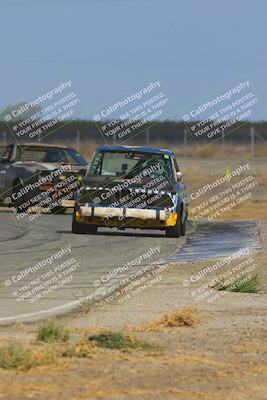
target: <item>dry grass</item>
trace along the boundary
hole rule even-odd
[[[76,359],[81,358],[98,360],[105,356],[113,350],[118,350],[122,353],[132,350],[152,350],[156,347],[133,337],[117,332],[106,332],[92,335],[84,334],[76,341],[69,343],[61,341],[57,342],[46,341],[42,342],[38,340],[22,341],[16,338],[6,341],[0,347],[0,369],[7,370],[14,369],[12,370],[25,371],[38,367],[44,367],[49,366],[50,369],[59,367],[64,368],[69,366],[67,359]]]
[[[184,156],[192,158],[209,159],[219,160],[228,159],[251,159],[251,144],[249,143],[240,144],[232,143],[225,144],[224,149],[219,141],[200,148],[195,145],[189,145],[185,150],[183,146],[175,146],[171,148],[175,152],[176,156]],[[258,142],[260,143],[255,143],[255,157],[266,157],[267,151],[267,143]]]
[[[258,199],[248,200],[242,203],[241,205],[233,207],[233,208],[226,212],[225,212],[218,216],[216,216],[216,219],[210,221],[211,225],[214,221],[218,220],[222,221],[239,220],[257,219],[258,220],[267,220],[267,215],[266,198],[262,199]],[[191,214],[190,216],[193,221],[197,221],[197,219],[194,219]],[[189,210],[190,213],[190,207]]]
[[[93,342],[88,340],[87,338],[83,337],[84,338],[80,339],[78,343],[72,345],[62,349],[62,355],[63,357],[67,357],[74,358],[72,357],[79,358],[89,358],[96,357],[98,352],[97,345]]]
[[[148,322],[137,327],[130,328],[130,329],[142,332],[159,331],[163,330],[167,328],[188,327],[192,326],[199,322],[197,315],[197,309],[193,308],[187,308],[177,309],[173,311],[168,312],[157,318]]]
[[[184,157],[206,159],[212,159],[216,160],[223,159],[251,159],[251,147],[250,143],[239,144],[230,142],[225,144],[223,149],[221,142],[212,143],[205,147],[199,147],[195,144],[188,145],[186,150],[183,145],[173,145],[169,143],[162,141],[157,141],[150,144],[151,147],[157,147],[168,148],[174,151],[177,157]],[[90,160],[95,149],[100,144],[92,140],[88,140],[81,143],[80,150],[81,154],[88,160]],[[255,157],[266,157],[267,151],[267,143],[263,142],[255,143]],[[124,143],[129,145],[132,143]],[[75,147],[75,142],[72,146]],[[59,145],[63,143],[58,142]],[[139,145],[143,145],[141,142]]]
[[[31,368],[39,366],[48,365],[55,362],[56,358],[56,355],[53,349],[36,347],[25,344],[17,340],[13,340],[8,343],[0,348],[0,368],[7,369],[27,370]]]
[[[261,339],[254,338],[250,339],[245,339],[237,342],[233,345],[228,347],[230,352],[239,353],[267,353],[267,340],[265,339]]]

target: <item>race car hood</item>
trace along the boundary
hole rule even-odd
[[[18,161],[14,163],[13,164],[14,167],[19,167],[24,168],[32,172],[41,171],[51,171],[59,169],[63,167],[63,166],[66,167],[66,171],[73,172],[78,172],[81,170],[86,171],[86,166],[80,166],[69,164],[63,163],[65,164],[56,163],[40,162],[30,161],[28,162]]]

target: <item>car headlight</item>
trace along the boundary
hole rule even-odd
[[[78,197],[82,195],[84,190],[85,189],[81,186],[76,192],[76,197]]]

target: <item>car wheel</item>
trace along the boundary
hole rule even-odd
[[[186,220],[182,223],[181,221],[180,228],[180,234],[181,236],[185,236],[186,232]]]
[[[167,229],[166,232],[166,236],[169,237],[175,237],[179,238],[181,234],[181,228],[180,219],[178,219],[175,226],[172,227]]]
[[[186,222],[187,218],[186,217],[184,221],[182,221],[182,214],[180,211],[180,217],[181,218],[177,219],[176,225],[166,230],[166,236],[169,237],[176,237],[185,236],[186,232]]]
[[[85,233],[92,234],[96,234],[97,232],[97,226],[84,224],[82,223],[77,222],[76,218],[73,215],[72,226],[72,233],[79,234],[87,234]]]
[[[67,208],[65,207],[59,206],[55,206],[57,207],[53,207],[51,210],[51,213],[54,214],[64,214],[66,212]]]
[[[183,223],[181,220],[181,231],[180,229],[181,236],[185,236],[186,234],[186,226],[188,218],[188,211],[186,212],[186,216]]]

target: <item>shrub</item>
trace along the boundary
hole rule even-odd
[[[47,342],[65,342],[69,340],[70,336],[69,332],[61,325],[53,321],[50,321],[43,325],[39,328],[37,336],[37,340],[39,340]]]
[[[46,365],[51,363],[55,361],[55,357],[53,353],[48,351],[45,349],[37,349],[33,350],[25,346],[18,342],[12,342],[7,345],[0,348],[0,368],[9,369],[17,369],[26,370],[39,365]]]
[[[259,293],[260,291],[259,287],[258,286],[260,282],[258,276],[250,277],[251,276],[246,276],[237,279],[232,283],[225,285],[222,283],[216,285],[215,288],[220,291],[240,292],[241,293]]]
[[[105,332],[107,333],[103,333],[96,335],[92,335],[88,337],[88,341],[93,341],[99,347],[111,349],[117,349],[121,350],[132,349],[147,349],[152,347],[151,345],[137,341],[136,339],[132,338],[129,336],[124,336],[122,333],[118,332]]]

